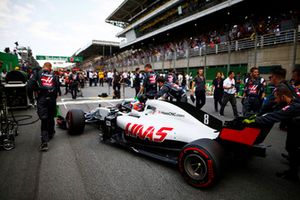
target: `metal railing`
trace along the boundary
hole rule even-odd
[[[290,30],[278,32],[268,34],[255,36],[241,39],[232,41],[228,41],[217,44],[197,46],[198,47],[186,49],[178,51],[170,51],[164,52],[159,55],[143,56],[138,56],[133,59],[124,61],[120,64],[121,63],[114,63],[112,67],[119,67],[120,65],[131,66],[143,65],[149,63],[153,63],[157,62],[174,60],[185,59],[194,57],[225,53],[234,52],[252,49],[257,48],[263,48],[278,45],[292,43],[296,42],[294,40],[300,41],[300,32],[298,32],[294,29]],[[297,32],[297,36],[295,35]]]

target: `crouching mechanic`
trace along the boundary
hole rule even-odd
[[[54,128],[55,124],[54,118],[56,114],[56,100],[59,89],[59,81],[57,77],[52,71],[52,67],[51,63],[47,62],[43,65],[43,68],[36,73],[32,74],[32,75],[28,82],[28,89],[37,92],[37,112],[39,117],[41,121],[41,140],[40,151],[48,151],[48,144],[49,140],[53,137],[55,132]]]
[[[176,99],[177,102],[180,102],[187,103],[187,96],[185,90],[178,86],[177,84],[173,83],[167,82],[164,77],[159,77],[157,80],[158,85],[160,89],[157,93],[155,97],[156,99],[161,98],[166,99],[166,100],[170,98],[172,99]]]
[[[242,122],[248,124],[254,123],[261,126],[272,125],[277,122],[283,121],[287,121],[287,130],[286,149],[289,155],[289,169],[283,172],[276,173],[277,176],[290,180],[299,180],[298,173],[299,160],[300,152],[299,146],[300,142],[300,137],[299,130],[297,130],[298,125],[296,125],[300,123],[300,100],[294,96],[289,88],[285,84],[280,84],[274,93],[276,103],[286,105],[280,110],[279,110],[264,114],[263,116],[257,117],[253,119],[246,119]]]

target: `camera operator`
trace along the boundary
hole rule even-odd
[[[41,140],[40,151],[48,151],[48,144],[49,140],[53,137],[55,132],[54,127],[55,125],[54,118],[56,114],[56,99],[58,94],[59,88],[59,81],[57,76],[53,72],[51,63],[47,62],[43,66],[43,68],[37,72],[33,74],[28,82],[28,89],[31,90],[36,91],[37,95],[37,112],[39,117],[41,121]]]

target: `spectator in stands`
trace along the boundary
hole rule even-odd
[[[223,85],[224,91],[221,108],[220,111],[220,115],[223,116],[224,116],[224,111],[226,104],[227,106],[228,101],[230,102],[232,107],[233,111],[235,117],[238,117],[238,113],[237,108],[235,94],[236,94],[236,90],[234,77],[235,75],[233,71],[231,71],[228,73],[228,77],[224,80]]]
[[[197,75],[194,79],[192,83],[191,90],[191,95],[195,94],[196,98],[196,108],[199,109],[200,109],[205,105],[206,101],[206,80],[204,76],[204,70],[203,68],[199,68],[197,74]]]
[[[217,72],[216,77],[213,81],[212,84],[213,89],[214,93],[213,95],[214,99],[214,107],[216,112],[218,112],[218,104],[222,105],[222,99],[224,90],[223,85],[223,81],[224,81],[221,76],[221,72]]]

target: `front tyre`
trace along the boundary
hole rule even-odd
[[[188,183],[193,186],[199,188],[204,188],[212,186],[216,181],[220,175],[221,167],[221,163],[223,155],[222,149],[220,145],[216,141],[209,139],[201,139],[192,142],[192,143],[186,145],[180,153],[178,160],[179,170],[181,174]]]
[[[66,116],[66,123],[69,134],[79,134],[83,133],[85,125],[85,116],[83,111],[79,109],[72,109],[70,110],[69,110]]]

